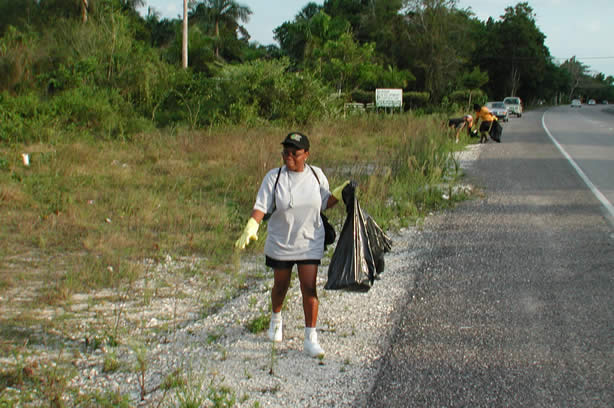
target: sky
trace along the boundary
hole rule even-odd
[[[614,0],[526,0],[533,9],[537,26],[546,37],[545,44],[558,65],[573,56],[589,68],[590,72],[614,76]],[[253,13],[245,26],[252,39],[263,45],[276,44],[273,38],[273,30],[287,21],[291,21],[310,0],[235,0],[240,4],[249,7]],[[485,22],[491,15],[495,20],[504,14],[506,7],[515,5],[522,0],[457,0],[457,7],[463,9],[470,8],[477,18]],[[183,0],[145,0],[146,5],[160,13],[161,17],[172,18],[181,18],[183,11]],[[324,2],[316,0],[317,5]]]

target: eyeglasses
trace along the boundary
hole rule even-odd
[[[289,150],[285,149],[281,151],[282,155],[282,156],[286,157],[291,156],[294,158],[295,158],[299,157],[305,153],[305,151],[303,150],[299,152],[298,150]]]

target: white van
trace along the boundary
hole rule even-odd
[[[503,103],[507,106],[509,113],[518,116],[516,117],[521,117],[523,112],[522,102],[520,98],[518,97],[508,97],[504,98]]]

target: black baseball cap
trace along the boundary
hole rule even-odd
[[[281,144],[285,146],[292,146],[298,149],[303,149],[308,152],[310,145],[307,136],[301,133],[297,132],[290,132]]]

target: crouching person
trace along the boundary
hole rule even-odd
[[[460,134],[463,129],[466,129],[468,135],[471,136],[471,134],[473,123],[473,117],[470,115],[466,115],[459,118],[453,118],[449,119],[448,123],[448,127],[455,130],[455,142],[458,143]]]

